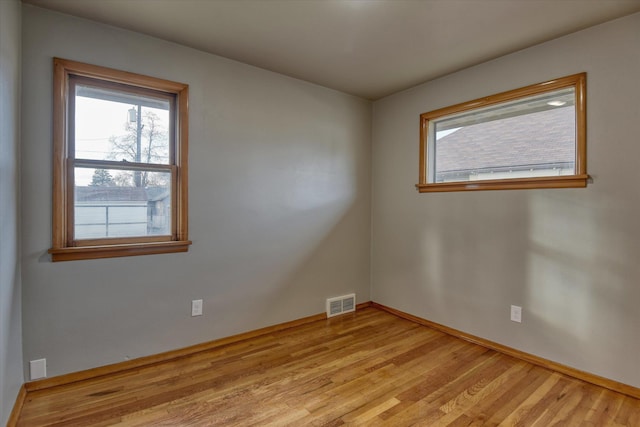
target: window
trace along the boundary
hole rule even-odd
[[[187,212],[188,85],[76,62],[54,58],[54,103],[53,224],[52,261],[60,261],[177,252],[186,252],[191,243],[188,239]]]
[[[422,114],[420,133],[420,166],[419,183],[415,186],[421,192],[546,188],[586,187],[588,178],[586,171],[586,111],[585,88],[586,74],[582,73],[514,90]]]

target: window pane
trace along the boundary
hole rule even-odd
[[[81,159],[109,160],[145,163],[170,164],[169,139],[170,102],[166,99],[148,97],[135,94],[77,84],[75,92],[75,157]]]
[[[127,170],[95,169],[75,167],[75,176],[74,231],[76,239],[93,239],[97,238],[171,235],[171,174],[163,172],[135,171]],[[143,182],[143,186],[134,186],[137,181]]]
[[[435,136],[434,163],[434,175],[431,182],[449,182],[575,175],[576,140],[575,88],[567,88],[496,105],[443,117],[433,121],[431,135]]]

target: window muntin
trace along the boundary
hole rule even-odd
[[[585,74],[579,74],[445,108],[421,115],[421,140],[420,181],[417,187],[421,192],[519,188],[533,188],[582,187],[586,185],[585,130]]]
[[[53,261],[187,251],[190,242],[187,238],[187,106],[188,86],[163,80],[60,59],[54,59],[54,174],[53,245],[50,251]]]

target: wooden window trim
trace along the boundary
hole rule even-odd
[[[188,237],[188,85],[171,81],[58,58],[54,58],[53,129],[53,201],[52,224],[52,246],[49,251],[52,261],[64,261],[181,252],[186,252],[191,242]],[[173,167],[175,178],[172,183],[176,203],[172,207],[174,218],[171,236],[149,236],[130,238],[74,241],[68,220],[72,212],[73,183],[68,179],[68,159],[69,143],[67,137],[69,123],[68,110],[70,76],[88,77],[100,81],[127,85],[176,95],[175,136]]]
[[[420,193],[464,191],[550,188],[579,188],[586,187],[590,178],[587,173],[586,150],[586,73],[581,73],[536,84],[439,109],[420,115],[419,182],[416,187]],[[429,121],[443,116],[475,109],[567,87],[575,87],[576,107],[576,173],[572,175],[548,177],[540,177],[437,183],[429,183],[427,174],[428,156],[428,148],[427,144]]]

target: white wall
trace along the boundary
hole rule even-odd
[[[23,384],[22,363],[21,292],[19,253],[19,217],[18,213],[19,197],[19,128],[20,92],[21,8],[19,0],[3,1],[0,5],[0,199],[0,425],[5,425],[15,401],[19,388]]]
[[[373,202],[372,299],[376,302],[570,366],[640,387],[639,353],[640,302],[640,195],[637,182],[640,147],[637,128],[640,121],[640,14],[635,14],[476,66],[374,102],[373,159]],[[585,189],[490,191],[441,194],[418,194],[414,187],[418,177],[419,113],[582,71],[587,71],[588,171],[595,181]],[[523,306],[523,324],[509,322],[509,305]]]
[[[49,377],[165,351],[323,312],[326,298],[356,291],[359,302],[369,300],[371,102],[284,76],[146,36],[23,5],[23,164],[22,241],[24,304],[24,360],[47,358]],[[189,253],[53,263],[46,254],[51,244],[51,126],[52,60],[55,56],[173,80],[190,84],[190,236],[194,243]],[[190,318],[190,301],[204,298],[204,317]]]

